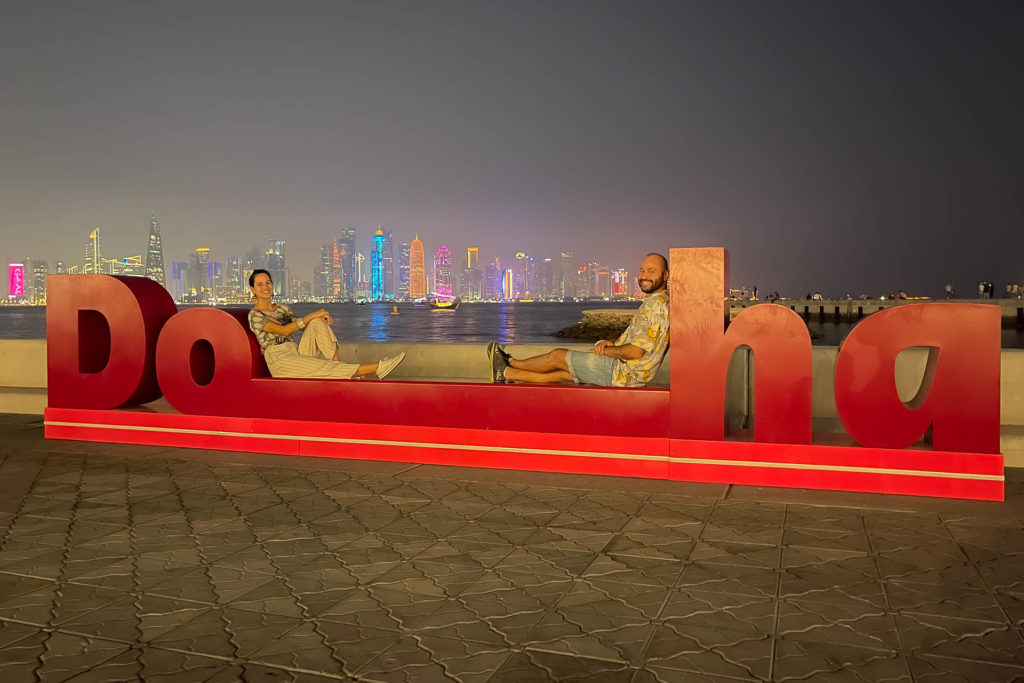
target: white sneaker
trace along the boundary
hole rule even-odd
[[[383,379],[395,369],[402,361],[405,357],[405,352],[401,352],[397,355],[392,357],[381,359],[378,363],[378,368],[376,372],[378,379]]]

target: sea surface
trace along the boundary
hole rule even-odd
[[[556,331],[580,321],[584,310],[614,308],[630,310],[638,306],[637,302],[600,302],[578,303],[533,302],[529,303],[464,303],[455,311],[433,311],[426,307],[412,304],[397,304],[398,314],[393,316],[393,304],[375,303],[363,305],[349,304],[295,304],[291,307],[298,315],[322,308],[329,310],[335,319],[334,329],[340,340],[353,342],[370,341],[445,343],[484,343],[494,340],[504,343],[558,343],[562,339],[555,336]],[[45,307],[29,306],[0,306],[0,339],[23,339],[42,338],[46,336]],[[838,345],[852,329],[852,323],[808,322],[815,345]],[[1013,329],[1002,329],[1002,348],[1024,348],[1024,332]]]

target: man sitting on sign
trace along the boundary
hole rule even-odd
[[[559,348],[545,354],[525,359],[514,359],[496,342],[492,342],[486,347],[491,365],[491,380],[495,383],[514,381],[533,383],[551,383],[568,381],[599,386],[624,387],[643,387],[653,379],[661,366],[669,341],[669,296],[666,286],[669,274],[668,263],[663,255],[651,252],[643,259],[638,276],[638,285],[646,297],[627,328],[616,341],[600,340],[590,350],[581,352]]]

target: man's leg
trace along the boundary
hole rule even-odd
[[[510,359],[509,363],[512,368],[535,373],[546,373],[561,370],[569,370],[565,360],[566,349],[558,348],[544,354],[524,359]]]
[[[573,381],[573,377],[569,372],[565,361],[566,349],[555,349],[545,354],[525,359],[511,359],[509,367],[504,371],[504,379],[532,383],[551,383]]]

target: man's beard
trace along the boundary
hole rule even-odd
[[[638,284],[642,293],[649,293],[660,290],[664,285],[664,279],[660,279],[656,281],[652,280],[648,280],[638,279]]]

